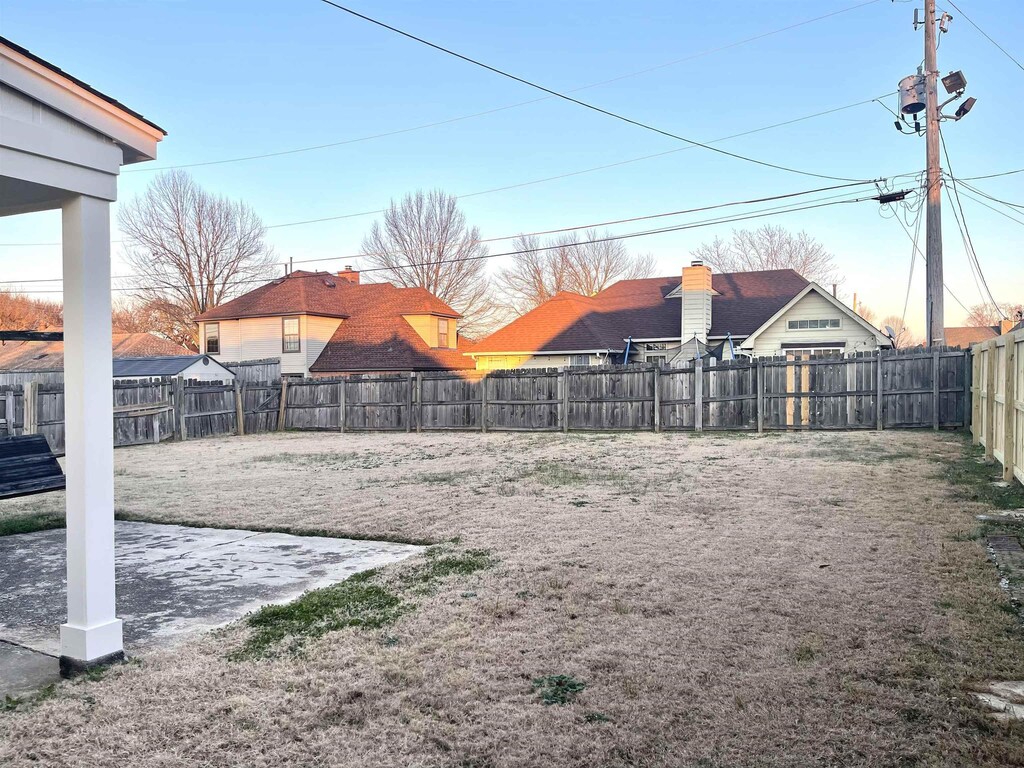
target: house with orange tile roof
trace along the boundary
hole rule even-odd
[[[708,355],[720,359],[771,356],[801,356],[850,353],[892,346],[889,339],[829,292],[790,269],[714,274],[710,267],[696,260],[679,275],[620,281],[591,297],[562,292],[477,343],[469,353],[479,370],[531,367],[583,366],[627,362],[670,364]]]
[[[995,325],[989,326],[972,326],[948,327],[944,328],[946,345],[966,349],[975,344],[1018,330],[1024,329],[1024,321],[1020,321],[1015,324],[1015,320],[1005,319]]]
[[[464,354],[470,346],[458,336],[459,313],[423,288],[401,288],[388,283],[361,283],[359,272],[348,268],[338,273],[297,270],[195,317],[200,327],[201,351],[219,361],[241,361],[279,357],[282,375],[326,376],[368,373],[473,369],[475,363]]]

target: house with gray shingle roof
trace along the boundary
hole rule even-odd
[[[790,357],[865,351],[891,346],[889,339],[827,291],[790,269],[715,274],[702,262],[693,262],[681,275],[620,281],[591,297],[562,292],[476,344],[469,353],[480,370],[525,367],[563,367],[628,362],[673,363],[707,355],[723,359],[782,355]]]

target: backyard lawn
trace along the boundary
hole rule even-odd
[[[0,765],[263,766],[748,766],[997,766],[1024,764],[1024,725],[996,723],[968,694],[985,679],[1024,680],[1024,633],[977,536],[974,516],[989,508],[968,486],[951,483],[972,463],[960,434],[896,431],[767,435],[543,434],[271,434],[117,450],[117,514],[125,518],[434,543],[423,555],[155,653],[0,711]],[[62,493],[0,503],[0,528],[31,514],[32,526],[60,516]]]

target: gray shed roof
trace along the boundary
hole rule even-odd
[[[113,374],[114,378],[139,377],[174,376],[179,374],[197,362],[205,359],[211,364],[228,370],[211,358],[198,354],[193,355],[154,357],[140,357],[118,358],[113,360]]]

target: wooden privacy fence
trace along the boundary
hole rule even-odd
[[[791,360],[779,358],[713,364],[699,360],[676,369],[637,365],[597,368],[537,369],[488,372],[393,374],[327,379],[282,379],[268,382],[236,381],[225,383],[165,379],[114,383],[115,445],[231,434],[250,434],[287,429],[349,432],[458,430],[503,431],[649,430],[654,431],[879,429],[909,427],[958,428],[969,424],[970,352],[948,349],[916,350]],[[55,450],[63,450],[63,392],[60,384],[28,382],[20,387],[0,387],[0,433],[45,433]]]
[[[1010,481],[1014,478],[1024,483],[1024,331],[1016,331],[973,346],[972,406],[971,427],[974,443],[984,445],[987,458],[998,460],[1003,466],[1003,480]]]
[[[281,384],[241,385],[240,400],[246,432],[274,429],[369,431],[477,430],[482,431],[677,430],[781,430],[816,429],[954,428],[968,426],[969,353],[953,348],[864,353],[849,356],[791,360],[780,358],[712,364],[699,360],[677,369],[638,365],[598,368],[536,369],[488,372],[399,374],[288,381],[281,399]]]

